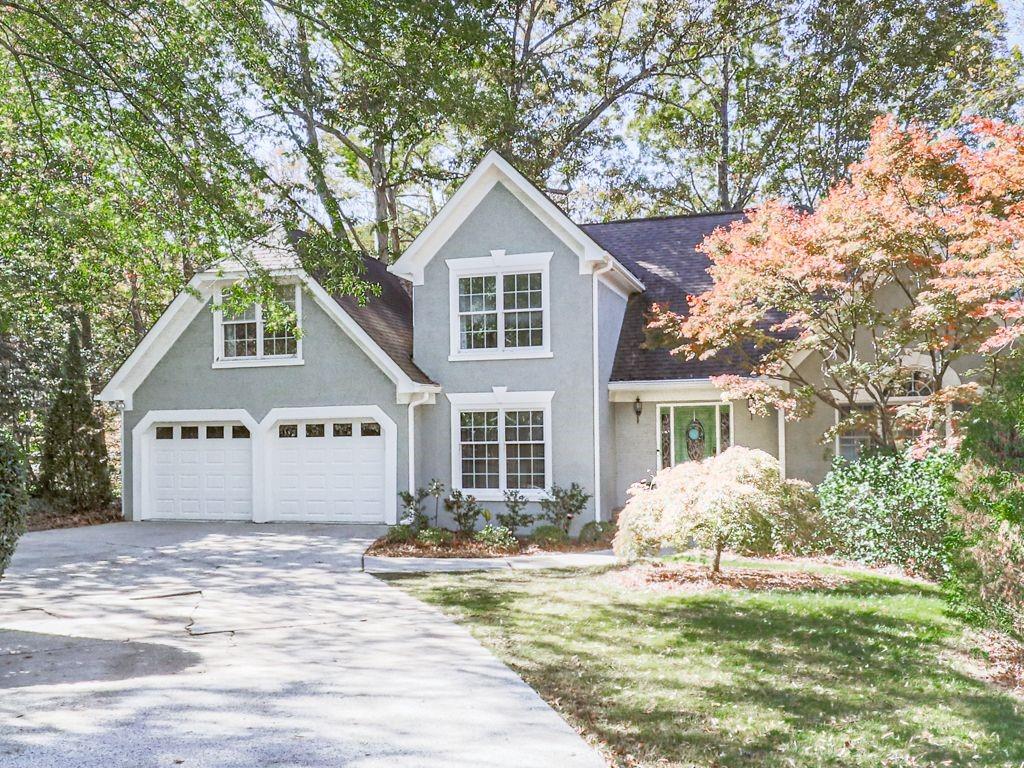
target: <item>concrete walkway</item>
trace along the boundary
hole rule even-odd
[[[578,567],[612,565],[618,562],[610,549],[578,553],[553,553],[541,555],[523,555],[488,558],[431,558],[409,557],[364,557],[364,570],[370,573],[460,572],[465,571],[511,569],[523,570],[532,569]]]
[[[599,768],[604,762],[538,695],[459,627],[433,609],[359,570],[361,553],[378,531],[335,526],[157,523],[126,523],[25,535],[0,590],[0,686],[0,748],[3,768],[140,768],[174,766],[218,768],[424,766]]]

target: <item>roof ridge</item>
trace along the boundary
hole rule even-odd
[[[609,224],[636,223],[651,221],[660,221],[674,219],[686,219],[707,218],[719,216],[744,214],[746,209],[730,209],[716,212],[688,213],[686,214],[672,214],[644,217],[633,217],[618,219],[612,219],[603,221],[585,222],[580,223],[577,225],[583,227],[594,226],[600,226]]]

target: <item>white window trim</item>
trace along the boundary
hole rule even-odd
[[[552,427],[551,406],[554,391],[509,392],[503,387],[494,387],[491,393],[447,393],[451,406],[451,465],[452,469],[451,488],[474,496],[478,501],[502,501],[506,483],[506,461],[503,428],[503,415],[506,410],[542,410],[544,414],[545,489],[520,489],[523,496],[532,501],[538,501],[548,497],[546,489],[552,488],[553,480]],[[462,484],[461,429],[460,415],[464,412],[479,411],[494,410],[499,411],[499,489],[465,489]]]
[[[256,304],[256,323],[257,327],[256,342],[257,354],[253,357],[229,358],[223,356],[224,344],[224,323],[223,312],[219,309],[223,299],[223,291],[221,287],[217,287],[214,293],[214,339],[214,354],[212,368],[217,369],[253,367],[289,366],[304,365],[302,339],[301,334],[296,340],[296,355],[267,356],[263,354],[263,337],[264,333],[261,304]],[[295,307],[297,327],[302,328],[302,297],[301,282],[286,282],[285,285],[293,285],[295,292]]]
[[[720,429],[721,415],[721,408],[729,408],[730,445],[736,445],[735,432],[735,410],[731,401],[713,400],[715,401],[682,401],[660,402],[656,403],[655,412],[655,441],[658,471],[663,468],[662,463],[660,413],[662,408],[689,407],[715,407],[716,449],[716,456],[721,453]],[[674,424],[670,434],[670,449],[672,461],[674,462],[676,443]],[[673,462],[670,466],[676,466]],[[674,419],[674,415],[669,417]]]
[[[508,254],[503,250],[491,250],[491,256],[445,260],[449,270],[450,322],[450,348],[449,361],[548,358],[552,357],[550,346],[550,262],[553,252]],[[542,276],[542,343],[541,347],[521,348],[504,348],[503,275],[539,271]],[[496,276],[496,310],[498,321],[498,349],[462,350],[460,344],[459,302],[458,283],[461,277]]]

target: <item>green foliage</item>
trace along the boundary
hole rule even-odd
[[[451,531],[441,528],[431,527],[420,531],[416,536],[417,540],[424,544],[437,547],[445,547],[450,545],[454,540],[455,534]]]
[[[103,426],[95,411],[82,356],[77,325],[71,325],[60,381],[45,423],[44,444],[41,465],[41,489],[46,496],[71,511],[89,511],[101,508],[111,502],[111,488]]]
[[[604,542],[610,543],[612,537],[614,536],[616,529],[615,523],[608,521],[590,521],[583,525],[579,533],[578,539],[581,544],[594,544]]]
[[[466,495],[459,489],[454,489],[445,501],[445,508],[451,515],[460,533],[468,535],[473,533],[479,519],[490,520],[491,516],[489,511],[479,505],[475,497],[471,495]]]
[[[583,512],[591,496],[585,492],[580,485],[574,482],[567,488],[554,485],[549,490],[546,498],[541,500],[540,505],[543,511],[542,518],[546,519],[563,530],[568,535],[573,519]]]
[[[502,526],[515,534],[519,529],[529,527],[535,520],[535,516],[525,512],[528,502],[526,498],[519,490],[509,489],[504,492],[504,502],[507,512],[496,514],[496,521]]]
[[[566,531],[561,527],[556,525],[544,524],[536,527],[530,534],[530,540],[535,544],[542,547],[552,545],[563,545],[569,542],[569,537]]]
[[[0,431],[0,578],[2,576],[14,551],[18,539],[25,529],[25,516],[28,501],[26,487],[26,471],[24,457],[19,447],[10,435],[4,431]]]
[[[400,521],[414,531],[422,530],[429,525],[429,518],[423,510],[423,501],[430,494],[427,489],[419,488],[414,494],[407,491],[402,491],[398,494],[403,506],[403,513]]]
[[[951,571],[943,586],[947,600],[958,614],[976,623],[997,625],[1024,638],[1024,478],[1024,369],[1019,366],[1005,373],[998,383],[972,411],[964,424],[965,435],[962,447],[968,460],[952,484],[953,499],[947,543]]]
[[[956,456],[947,452],[936,451],[917,461],[904,454],[880,453],[863,457],[852,463],[839,458],[818,488],[823,518],[832,536],[836,555],[874,565],[893,565],[934,578],[943,577],[947,568],[944,541],[948,531],[949,478],[959,461]]]
[[[407,543],[416,540],[417,536],[417,530],[410,525],[406,524],[399,524],[389,528],[385,536],[385,541],[392,544]]]
[[[474,540],[490,547],[507,551],[519,551],[519,544],[518,540],[510,529],[502,525],[495,526],[487,525],[475,532],[473,536]]]

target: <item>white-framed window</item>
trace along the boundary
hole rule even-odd
[[[471,360],[541,357],[550,357],[549,265],[552,253],[507,254],[503,251],[493,251],[486,257],[447,260],[450,278],[450,360]]]
[[[218,308],[222,305],[222,292],[217,290],[215,299],[214,326],[214,368],[254,366],[293,365],[302,363],[302,340],[289,328],[270,328],[264,321],[263,307],[257,303],[251,305],[242,313],[230,314]],[[277,287],[278,298],[295,311],[298,324],[301,328],[302,295],[300,283],[284,283]]]
[[[551,392],[510,392],[497,388],[492,393],[452,393],[448,395],[452,408],[452,487],[471,493],[484,502],[501,500],[505,489],[520,490],[527,498],[540,499],[552,483]]]
[[[695,403],[666,403],[657,405],[657,449],[659,457],[659,467],[663,469],[691,460],[699,460],[719,454],[733,443],[733,419],[731,403],[715,402],[699,402]]]
[[[853,462],[872,444],[872,432],[866,424],[861,423],[848,426],[836,435],[836,455]],[[837,424],[851,416],[852,412],[849,407],[845,407],[836,412]],[[858,406],[858,411],[869,412],[873,410],[873,406]]]

